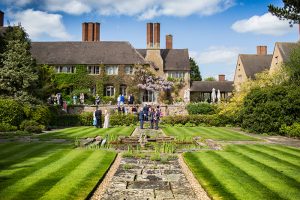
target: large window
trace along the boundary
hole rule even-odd
[[[56,66],[56,72],[59,73],[74,73],[75,71],[75,67],[73,66]]]
[[[125,66],[125,74],[130,75],[134,74],[133,73],[133,66]]]
[[[105,91],[105,95],[108,96],[114,96],[115,92],[115,90],[113,86],[106,86]]]
[[[89,74],[100,74],[100,67],[98,66],[88,66],[87,69]]]
[[[120,94],[124,96],[126,96],[126,92],[127,86],[125,85],[121,85],[120,88]]]
[[[118,73],[118,66],[106,66],[105,71],[106,69],[106,74],[109,75],[117,75]]]
[[[153,91],[145,90],[143,94],[143,102],[155,102],[155,98],[154,93]]]
[[[168,76],[172,78],[184,78],[185,73],[180,71],[174,71],[172,72],[168,72]]]

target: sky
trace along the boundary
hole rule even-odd
[[[298,24],[291,28],[287,21],[282,21],[268,13],[267,6],[271,4],[278,6],[283,6],[282,0],[0,0],[0,8],[5,14],[5,25],[12,25],[21,23],[29,35],[32,41],[81,41],[81,22],[100,22],[100,41],[128,41],[136,48],[146,48],[146,22],[161,22],[161,48],[165,48],[165,34],[173,34],[173,48],[188,48],[190,57],[194,58],[199,66],[202,77],[216,77],[220,74],[225,74],[228,81],[233,79],[238,54],[255,54],[257,45],[267,45],[268,53],[272,54],[275,42],[295,42],[299,40]]]

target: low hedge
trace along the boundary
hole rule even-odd
[[[17,129],[17,127],[4,122],[1,122],[0,125],[0,132],[5,132],[16,131]]]
[[[183,115],[167,116],[163,117],[161,121],[162,124],[176,126],[180,125],[195,126],[203,125],[208,126],[225,126],[228,124],[228,120],[226,118],[221,115],[215,114],[211,115]]]
[[[280,129],[280,133],[281,135],[285,135],[291,137],[300,137],[300,123],[295,122],[295,124],[294,122],[291,126],[283,125],[282,125]]]
[[[19,126],[21,122],[25,119],[25,113],[24,113],[22,104],[15,100],[11,99],[7,99],[2,98],[4,99],[0,99],[0,122],[9,124],[13,126]]]

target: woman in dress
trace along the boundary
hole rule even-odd
[[[104,124],[103,128],[109,128],[109,116],[110,118],[109,113],[106,109],[104,112]]]

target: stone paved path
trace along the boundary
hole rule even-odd
[[[197,198],[190,184],[183,173],[177,160],[170,161],[164,165],[160,162],[152,161],[144,159],[122,158],[120,165],[113,177],[111,182],[101,199],[108,200],[138,200],[167,199],[190,200],[198,199]]]

